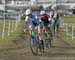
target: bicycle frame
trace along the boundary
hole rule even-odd
[[[31,50],[34,55],[37,55],[38,51],[38,47],[40,50],[40,52],[44,52],[42,51],[43,49],[43,45],[40,44],[39,35],[38,34],[34,32],[34,30],[31,31],[30,42],[30,46]],[[34,48],[35,46],[35,50],[34,52]],[[32,42],[33,42],[33,43],[32,44]]]
[[[50,24],[44,32],[45,38],[45,43],[47,48],[49,45],[52,46],[51,41],[53,38],[53,36],[52,29],[49,28],[51,28]]]

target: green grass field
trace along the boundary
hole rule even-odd
[[[7,34],[3,36],[5,37],[4,38],[3,40],[1,35],[0,38],[0,45],[1,47],[5,47],[14,46],[14,43],[12,41],[16,36],[20,35],[21,31],[22,33],[23,26],[23,22],[24,24],[23,19],[20,23],[20,26],[18,26],[17,30],[12,33],[8,36]],[[5,32],[8,32],[8,28],[9,24],[8,25],[9,20],[6,20],[7,23],[5,25]],[[2,31],[3,29],[3,24],[0,24],[0,32],[4,32]],[[11,20],[10,28],[12,28],[12,22]],[[15,25],[14,24],[14,26],[15,26]]]
[[[15,23],[14,19],[13,22],[12,21],[13,20],[9,20],[6,19],[5,22],[5,32],[9,31],[8,30],[9,25],[9,21],[10,21],[10,28],[12,28],[12,24],[13,24],[14,21]],[[4,19],[0,19],[0,32],[2,32],[4,24]],[[14,23],[13,28],[15,25]]]
[[[73,16],[74,17],[70,16],[72,17],[66,16],[65,17],[61,17],[64,21],[65,23],[69,23],[70,25],[75,24],[75,17]],[[72,40],[71,37],[68,36],[65,38],[68,43],[69,41],[69,44],[74,45],[75,43],[75,39]],[[68,30],[71,34],[72,33],[71,30],[72,32],[72,27],[67,27],[70,29]],[[74,30],[75,32],[75,27]],[[64,34],[65,34],[65,33],[64,32]],[[75,33],[74,34],[75,36]]]
[[[70,26],[71,24],[71,26],[67,27],[69,28],[69,32],[72,33],[71,30],[72,32],[72,26],[73,23],[75,26],[75,17],[73,16],[70,17],[68,16],[64,17],[62,17],[62,21],[63,19],[65,23],[69,23]],[[74,30],[75,32],[75,27]]]
[[[0,46],[3,47],[8,47],[15,46],[13,42],[12,41],[15,37],[19,36],[22,32],[24,23],[24,20],[21,20],[20,25],[17,29],[16,31],[15,31],[11,34],[10,34],[9,38],[7,34],[3,40],[0,36],[1,39],[0,40]],[[65,37],[64,39],[70,44],[73,45],[75,44],[75,38],[74,40],[70,39],[72,38],[68,36],[64,33],[60,33],[63,34]],[[75,19],[74,21],[75,17],[60,17],[66,22],[71,23],[75,23]],[[6,32],[7,30],[9,28],[6,28]],[[3,28],[1,25],[0,27]],[[8,26],[7,24],[6,26]],[[8,21],[8,20],[7,19],[7,21]],[[67,36],[65,36],[65,35],[66,35]]]
[[[65,17],[61,17],[65,22],[73,24],[74,22],[75,24],[75,16],[63,16]]]

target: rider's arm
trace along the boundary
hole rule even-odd
[[[40,16],[40,20],[43,20],[43,16]]]
[[[25,21],[28,21],[29,19],[29,17],[27,15],[25,18]]]

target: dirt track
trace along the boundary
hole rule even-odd
[[[55,38],[53,41],[53,46],[55,47],[51,47],[47,49],[44,50],[46,51],[42,54],[38,54],[37,56],[32,55],[31,51],[29,47],[29,43],[28,45],[29,41],[30,40],[24,40],[22,36],[17,37],[16,40],[13,41],[17,47],[18,45],[21,46],[16,48],[16,47],[14,48],[9,48],[1,50],[0,51],[0,60],[75,60],[75,47],[69,46],[71,45],[67,43],[64,38],[66,37],[62,35],[63,36],[59,35],[59,38]]]

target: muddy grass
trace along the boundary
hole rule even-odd
[[[54,37],[54,40],[52,41],[53,47],[47,48],[49,49],[46,48],[44,53],[42,54],[40,53],[36,56],[34,56],[31,52],[29,45],[29,38],[28,35],[25,39],[25,37],[22,33],[14,39],[12,41],[14,44],[14,46],[6,48],[7,49],[0,49],[0,60],[75,60],[75,47],[74,46],[72,47],[65,39],[66,35],[61,34],[64,32],[62,31],[60,31],[58,39],[57,37]]]

